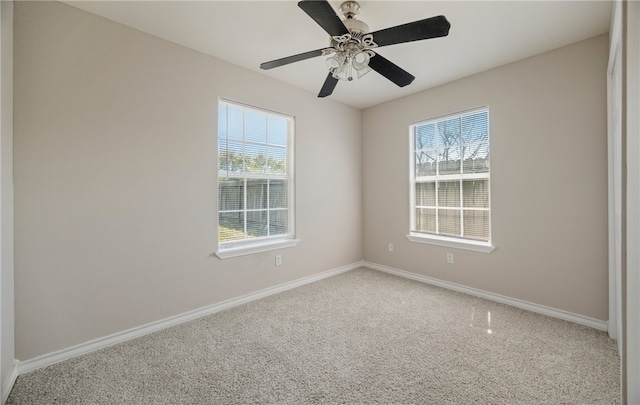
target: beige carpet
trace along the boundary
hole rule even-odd
[[[20,376],[8,400],[8,404],[448,404],[615,404],[619,402],[619,361],[615,344],[604,332],[477,298],[370,270],[359,269],[83,356]]]

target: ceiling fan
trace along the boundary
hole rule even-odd
[[[373,69],[397,85],[403,87],[411,83],[415,77],[390,61],[373,51],[373,49],[384,46],[439,37],[447,36],[450,28],[450,23],[442,15],[384,29],[370,33],[367,24],[356,18],[360,10],[360,5],[355,1],[346,1],[342,3],[339,10],[345,19],[340,18],[326,0],[302,0],[297,5],[322,27],[330,36],[330,46],[260,64],[260,68],[266,70],[323,55],[328,56],[326,63],[329,73],[317,97],[325,97],[331,95],[339,80],[351,81],[355,78],[359,78]]]

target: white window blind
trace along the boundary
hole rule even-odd
[[[412,189],[411,194],[411,234],[436,235],[478,241],[489,242],[491,238],[490,223],[490,199],[489,112],[487,108],[475,110],[422,122],[411,126]]]
[[[292,238],[294,233],[293,214],[293,159],[292,152],[294,123],[292,117],[256,108],[220,100],[218,110],[218,228],[219,244],[221,249],[263,242],[271,242],[275,239],[283,239]]]

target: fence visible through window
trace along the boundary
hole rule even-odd
[[[490,195],[489,112],[487,108],[476,110],[423,122],[411,126],[412,142],[412,178],[413,186],[411,203],[412,215],[412,233],[430,234],[483,241],[490,241]]]
[[[291,117],[225,101],[220,101],[218,111],[218,233],[220,246],[237,242],[286,237],[292,235],[292,187],[292,156],[293,118]]]

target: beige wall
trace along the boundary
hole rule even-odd
[[[608,38],[604,35],[364,110],[363,115],[363,153],[364,260],[436,278],[601,320],[608,318],[606,76]],[[409,230],[409,124],[429,118],[485,105],[490,107],[492,235],[496,250],[489,254],[409,242],[405,237]],[[446,264],[446,252],[454,252],[455,264]],[[388,252],[388,242],[395,243],[394,252]]]
[[[16,358],[23,360],[299,278],[357,262],[362,259],[361,188],[361,111],[327,100],[244,69],[56,2],[18,2],[15,7],[15,146]],[[221,261],[216,258],[216,120],[218,96],[294,115],[296,119],[297,232],[301,242],[296,248],[282,250],[283,265],[274,267],[274,251]]]

